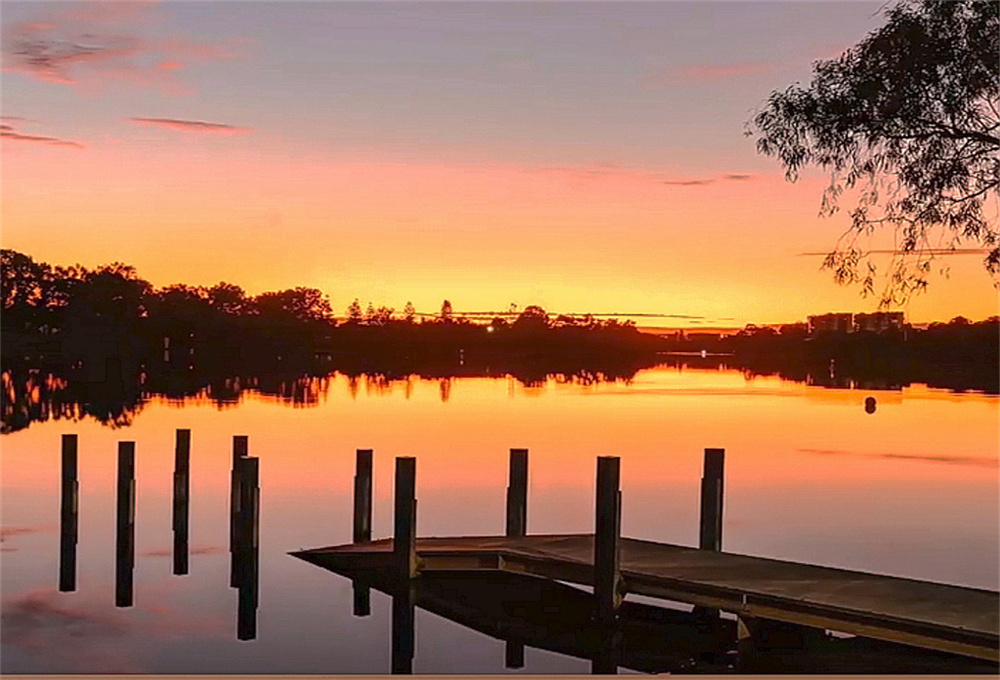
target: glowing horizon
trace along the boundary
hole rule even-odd
[[[757,156],[742,124],[772,90],[808,78],[811,60],[833,57],[879,24],[878,3],[788,5],[651,3],[619,5],[452,4],[312,5],[269,3],[4,3],[2,245],[55,265],[128,263],[154,285],[235,283],[252,294],[302,285],[327,292],[338,315],[353,301],[433,312],[448,298],[458,310],[499,310],[536,304],[554,313],[621,312],[676,315],[679,326],[789,323],[829,311],[873,311],[878,300],[838,285],[809,253],[829,251],[845,228],[846,216],[817,217],[824,178],[812,173],[789,185],[774,160]],[[945,321],[959,315],[978,320],[997,314],[997,293],[978,256],[940,256],[935,264],[951,269],[903,308],[911,322]],[[892,249],[891,235],[879,235],[872,248]]]

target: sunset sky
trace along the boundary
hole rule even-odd
[[[776,160],[758,155],[743,126],[772,90],[808,80],[812,61],[835,56],[882,24],[879,2],[407,3],[204,2],[116,3],[2,3],[2,245],[54,264],[126,262],[154,284],[235,282],[251,293],[303,285],[325,290],[339,313],[355,298],[401,309],[408,299],[420,310],[435,311],[447,297],[457,310],[496,310],[536,303],[553,312],[637,312],[671,315],[654,323],[675,326],[789,322],[827,311],[872,311],[877,301],[836,285],[813,253],[828,251],[847,226],[847,216],[817,217],[825,178],[814,172],[789,185]],[[906,308],[911,322],[997,314],[998,295],[977,254],[939,258],[951,271]]]

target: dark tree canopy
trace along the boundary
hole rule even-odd
[[[856,193],[850,226],[823,263],[840,283],[860,283],[865,294],[873,293],[877,278],[885,276],[882,305],[901,302],[926,287],[934,256],[965,246],[985,251],[984,265],[996,283],[1000,268],[997,215],[1000,185],[1000,2],[993,0],[903,0],[886,11],[887,24],[835,59],[815,63],[812,81],[806,89],[797,85],[773,93],[752,121],[748,134],[756,135],[758,152],[779,158],[788,179],[795,182],[802,167],[816,166],[831,173],[831,183],[824,193],[821,213],[834,214],[845,191]],[[886,272],[876,270],[866,238],[887,227],[895,236],[891,262]]]

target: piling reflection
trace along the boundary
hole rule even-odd
[[[610,674],[621,668],[648,673],[671,672],[731,672],[736,636],[735,621],[719,620],[717,632],[698,625],[692,613],[632,602],[623,602],[618,621],[608,626],[594,621],[594,595],[558,582],[507,573],[471,574],[428,572],[409,582],[401,580],[389,568],[342,575],[363,580],[392,598],[392,674],[412,673],[414,656],[414,608],[418,607],[505,643],[505,667],[523,668],[526,646],[590,661],[593,673]]]
[[[117,535],[115,603],[117,607],[131,607],[133,603],[133,575],[135,560],[135,503],[136,499],[135,486],[135,442],[119,442],[118,455],[117,504]]]
[[[370,584],[366,580],[358,578],[359,579],[352,579],[353,607],[353,615],[357,617],[362,617],[369,616],[371,612],[370,596],[371,590]]]
[[[618,626],[606,625],[601,632],[601,640],[597,647],[597,652],[593,657],[591,666],[592,674],[601,675],[617,674],[620,663],[620,658],[623,635]]]
[[[417,591],[416,585],[411,582],[397,585],[391,589],[392,603],[391,662],[391,674],[412,674],[415,651],[415,611]]]
[[[238,589],[237,638],[244,641],[256,639],[259,584],[259,458],[234,455],[236,466],[234,485],[236,490],[232,521],[233,535],[231,585]]]
[[[177,429],[176,434],[174,483],[173,488],[173,574],[178,575],[184,575],[188,574],[189,546],[189,505],[190,483],[190,430],[184,429]]]
[[[76,578],[78,527],[79,487],[77,476],[78,465],[77,448],[77,435],[65,434],[62,438],[62,464],[61,487],[59,587],[60,592],[70,592],[76,590]]]
[[[510,669],[519,669],[524,667],[524,662],[525,646],[521,642],[505,641],[505,668]]]

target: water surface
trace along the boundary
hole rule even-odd
[[[593,531],[595,459],[600,455],[622,456],[623,535],[694,546],[697,542],[698,493],[704,447],[726,448],[724,550],[997,590],[1000,579],[998,505],[1000,399],[993,395],[957,394],[915,386],[896,391],[830,389],[727,371],[660,368],[639,372],[631,382],[589,383],[550,380],[530,387],[508,377],[396,381],[334,376],[308,383],[309,399],[279,398],[244,389],[229,400],[148,398],[123,427],[109,427],[89,417],[40,421],[2,437],[2,672],[91,673],[388,673],[391,598],[373,591],[370,617],[353,617],[350,581],[286,555],[290,550],[350,542],[355,448],[375,450],[374,535],[390,536],[393,457],[417,457],[418,532],[422,535],[501,534],[509,447],[530,448],[528,531],[537,534]],[[249,435],[250,454],[260,458],[259,599],[255,640],[236,640],[237,591],[229,587],[229,490],[233,435]],[[415,673],[503,673],[504,643],[417,609]],[[115,493],[117,441],[136,441],[137,511],[133,608],[115,608]],[[75,592],[59,592],[60,438],[65,432],[79,434],[79,549]],[[192,430],[189,575],[173,576],[171,516],[175,429]],[[590,662],[528,648],[523,671],[534,673],[587,673]],[[864,412],[867,396],[877,397],[876,413]]]

